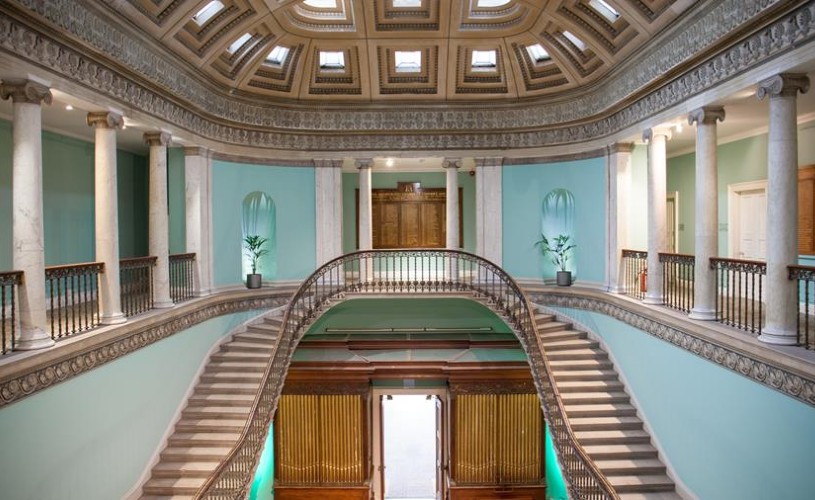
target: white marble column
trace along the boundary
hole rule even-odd
[[[642,136],[648,143],[647,187],[648,209],[648,229],[647,288],[643,303],[657,305],[664,303],[662,266],[659,261],[658,253],[667,251],[666,216],[666,169],[667,165],[666,144],[671,137],[670,129],[666,127],[647,129]]]
[[[372,238],[372,194],[371,173],[373,164],[373,160],[369,158],[367,159],[355,159],[355,165],[359,172],[359,212],[358,216],[359,224],[358,230],[359,238],[359,250],[371,250],[373,245]]]
[[[715,273],[710,267],[710,258],[718,256],[718,199],[717,166],[717,122],[725,119],[724,107],[719,106],[707,106],[692,111],[687,118],[690,125],[696,124],[696,129],[695,202],[695,244],[694,253],[695,257],[694,276],[694,305],[689,315],[690,319],[703,320],[716,320],[716,302]]]
[[[20,332],[15,349],[26,350],[43,348],[55,344],[49,335],[46,311],[43,211],[41,102],[51,103],[52,95],[47,87],[29,80],[4,79],[0,87],[0,95],[4,99],[11,97],[13,104],[12,194],[13,198],[12,217],[12,269],[24,272],[23,282],[18,289]]]
[[[768,168],[767,203],[767,272],[764,296],[767,303],[766,322],[759,340],[773,344],[791,345],[797,343],[797,318],[798,314],[797,281],[789,280],[787,266],[797,264],[798,256],[797,226],[798,222],[797,181],[798,168],[797,111],[797,93],[807,93],[810,81],[804,74],[781,74],[759,83],[757,95],[760,100],[769,95]]]
[[[342,243],[343,222],[342,197],[342,159],[314,159],[315,168],[316,212],[316,243],[317,267],[343,254]]]
[[[95,128],[95,217],[96,261],[104,263],[104,271],[99,277],[99,291],[100,323],[104,325],[118,324],[127,321],[121,309],[119,259],[118,200],[116,130],[124,125],[122,115],[110,112],[92,112],[87,115],[87,124]]]
[[[205,148],[189,147],[184,149],[185,157],[185,201],[186,223],[186,252],[196,254],[193,276],[193,284],[196,296],[205,296],[211,294],[212,280],[211,201],[211,159],[209,151]]]
[[[607,264],[606,289],[613,293],[625,293],[624,278],[624,270],[621,265],[622,251],[628,247],[628,201],[631,195],[631,167],[633,144],[629,143],[619,143],[609,146],[607,156],[607,202],[608,222],[607,229],[608,233],[607,244]]]
[[[482,257],[500,266],[502,265],[502,172],[503,157],[491,157],[489,158],[475,158],[476,170],[476,253]]]
[[[459,192],[458,173],[462,163],[461,158],[445,158],[442,165],[446,172],[446,249],[460,249],[460,241],[459,200]]]
[[[167,148],[171,139],[171,135],[164,132],[148,132],[143,135],[145,141],[149,146],[149,255],[157,257],[156,265],[153,271],[153,286],[154,300],[153,307],[158,308],[169,308],[174,306],[170,293],[169,252],[169,222],[167,188]]]

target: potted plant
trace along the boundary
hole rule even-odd
[[[558,286],[570,286],[572,282],[571,277],[571,272],[566,270],[566,263],[569,258],[568,251],[577,246],[569,242],[570,236],[566,234],[557,235],[553,240],[549,240],[545,235],[541,234],[541,239],[535,243],[541,250],[543,256],[550,255],[551,261],[559,270],[557,271],[556,282]]]
[[[262,281],[262,276],[256,272],[259,259],[269,252],[263,247],[269,239],[256,235],[246,235],[243,240],[246,254],[250,259],[251,263],[251,274],[246,274],[246,286],[250,289],[256,289],[261,287]]]

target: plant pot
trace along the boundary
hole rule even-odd
[[[557,271],[556,278],[556,284],[559,286],[570,286],[572,283],[571,271]]]
[[[246,287],[249,289],[256,289],[261,288],[262,282],[262,274],[246,274]]]

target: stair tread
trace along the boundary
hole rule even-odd
[[[615,424],[619,425],[632,424],[642,424],[642,422],[637,416],[594,416],[592,417],[578,417],[570,418],[569,420],[572,426],[579,425],[606,425]]]
[[[207,446],[189,445],[171,444],[162,451],[162,454],[172,455],[187,456],[194,460],[196,455],[208,455],[224,457],[231,451],[232,447],[230,446]]]
[[[570,346],[579,347],[595,347],[599,345],[597,341],[586,339],[577,338],[573,339],[563,339],[548,341],[543,337],[543,344],[545,348],[564,347]]]
[[[230,430],[234,431],[236,429],[240,430],[244,428],[246,422],[244,419],[224,418],[182,418],[176,425],[176,429],[182,429],[186,431],[191,431],[199,429],[217,429]]]
[[[238,394],[225,392],[219,393],[205,393],[195,393],[188,398],[190,402],[194,401],[198,403],[203,402],[215,402],[219,401],[235,403],[236,402],[240,402],[250,404],[255,401],[255,394]]]
[[[644,438],[642,437],[650,438],[650,435],[646,431],[638,429],[606,429],[604,430],[592,430],[576,431],[575,434],[578,440],[598,438],[618,438],[622,439],[629,438]]]
[[[678,495],[675,491],[671,490],[672,491],[648,492],[637,492],[619,493],[620,500],[682,500],[682,497]]]
[[[269,334],[265,332],[260,332],[247,330],[247,331],[237,333],[233,335],[232,339],[252,342],[256,342],[266,344],[272,344],[276,338],[276,336]],[[256,327],[252,327],[251,325],[247,328],[255,328],[258,330],[261,330]]]
[[[665,467],[663,463],[657,458],[632,458],[628,459],[603,459],[594,461],[597,466],[602,470],[611,469],[619,469],[628,468],[632,469],[643,468],[650,468]]]
[[[556,382],[558,389],[562,390],[565,389],[571,390],[578,389],[582,389],[587,392],[600,392],[604,389],[612,388],[619,389],[623,387],[623,384],[618,380],[597,380],[595,381],[562,381]]]
[[[273,348],[273,344],[269,343],[250,341],[239,340],[235,340],[224,344],[224,347],[231,348],[238,348],[251,349],[261,351],[271,351]]]
[[[608,455],[616,455],[652,453],[656,455],[656,449],[649,443],[631,443],[629,444],[606,444],[584,445],[583,447],[587,454],[592,457],[599,456],[602,458],[593,458],[599,460]]]
[[[674,483],[667,475],[661,474],[654,475],[624,475],[608,476],[607,479],[616,489],[624,486],[655,486],[674,487]]]
[[[169,438],[172,440],[205,440],[236,441],[240,436],[240,432],[176,432]]]
[[[246,415],[248,415],[250,408],[245,406],[188,406],[183,411],[182,413],[193,413],[216,414]]]
[[[186,472],[211,472],[215,470],[221,462],[219,461],[195,460],[189,460],[177,461],[165,460],[167,461],[162,461],[155,465],[152,471],[171,472],[177,472],[181,473]]]
[[[257,390],[259,384],[252,382],[201,382],[196,386],[196,390],[202,389],[213,390],[222,390],[226,392],[234,390],[249,389]]]

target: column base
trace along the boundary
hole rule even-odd
[[[108,316],[102,316],[100,319],[100,324],[105,326],[110,325],[124,324],[127,320],[127,318],[123,313],[119,312]]]
[[[616,285],[612,286],[607,287],[609,293],[617,294],[621,294],[621,295],[626,293],[626,289],[623,287]]]
[[[705,321],[714,321],[718,319],[715,310],[693,308],[689,314],[689,319]]]
[[[661,295],[650,296],[646,295],[643,299],[643,303],[647,305],[664,305],[664,297]]]
[[[171,300],[166,300],[168,301],[154,301],[153,306],[154,309],[167,309],[175,307],[175,303]]]
[[[23,331],[21,334],[21,338],[16,341],[14,349],[22,351],[42,349],[53,346],[55,342],[42,328],[34,328],[27,331]]]
[[[194,293],[195,298],[196,297],[204,297],[209,296],[211,292],[208,290],[199,290]]]
[[[765,343],[776,345],[798,345],[797,332],[793,331],[792,332],[780,330],[771,327],[767,328],[764,328],[761,335],[759,335],[758,340]]]

